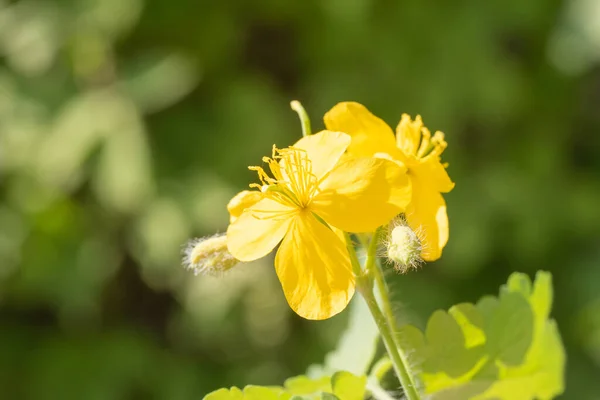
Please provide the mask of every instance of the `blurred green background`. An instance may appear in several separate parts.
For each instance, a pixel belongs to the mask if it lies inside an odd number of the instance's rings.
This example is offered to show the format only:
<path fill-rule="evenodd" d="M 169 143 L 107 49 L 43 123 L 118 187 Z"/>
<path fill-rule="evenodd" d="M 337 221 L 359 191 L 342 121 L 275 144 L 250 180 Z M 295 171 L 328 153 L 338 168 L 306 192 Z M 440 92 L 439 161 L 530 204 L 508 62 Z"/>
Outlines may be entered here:
<path fill-rule="evenodd" d="M 0 0 L 0 399 L 197 399 L 222 385 L 277 384 L 317 362 L 334 346 L 346 323 L 346 314 L 321 322 L 306 322 L 289 311 L 269 258 L 242 267 L 221 278 L 197 277 L 180 267 L 180 247 L 190 238 L 225 230 L 228 219 L 225 207 L 228 198 L 257 178 L 245 167 L 259 163 L 275 143 L 285 147 L 299 138 L 301 129 L 288 101 L 300 99 L 312 117 L 314 131 L 323 127 L 320 117 L 339 100 L 360 101 L 394 127 L 403 112 L 422 115 L 428 128 L 445 131 L 449 145 L 444 157 L 457 188 L 447 196 L 451 235 L 442 259 L 406 276 L 388 275 L 402 320 L 421 325 L 433 310 L 496 292 L 512 271 L 550 270 L 554 275 L 556 298 L 554 310 L 568 353 L 567 399 L 600 399 L 600 97 L 600 2 L 594 0 L 393 1 L 389 0 L 229 1 L 167 0 Z"/>

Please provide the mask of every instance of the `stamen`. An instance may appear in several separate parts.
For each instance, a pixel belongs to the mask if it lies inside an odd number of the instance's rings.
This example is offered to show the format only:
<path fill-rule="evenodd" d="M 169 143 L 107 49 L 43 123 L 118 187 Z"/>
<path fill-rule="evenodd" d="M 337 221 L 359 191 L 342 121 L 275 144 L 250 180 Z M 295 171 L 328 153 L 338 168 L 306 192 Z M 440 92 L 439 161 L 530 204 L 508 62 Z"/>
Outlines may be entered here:
<path fill-rule="evenodd" d="M 262 184 L 264 185 L 275 184 L 274 180 L 270 177 L 264 172 L 263 168 L 256 166 L 249 166 L 248 169 L 254 171 L 256 171 Z"/>
<path fill-rule="evenodd" d="M 264 157 L 263 160 L 268 166 L 271 173 L 272 177 L 268 176 L 262 168 L 258 167 L 250 167 L 251 170 L 257 171 L 259 178 L 263 185 L 268 185 L 267 191 L 263 190 L 270 197 L 279 202 L 290 203 L 297 207 L 305 207 L 310 201 L 317 189 L 317 177 L 312 172 L 312 163 L 305 150 L 291 147 L 283 149 L 278 149 L 274 146 L 272 152 L 272 158 Z M 259 187 L 260 185 L 255 184 L 251 187 Z"/>
<path fill-rule="evenodd" d="M 286 187 L 281 185 L 270 185 L 262 188 L 262 192 L 266 194 L 270 198 L 281 203 L 299 207 L 303 207 L 302 206 L 296 195 Z"/>
<path fill-rule="evenodd" d="M 434 135 L 431 140 L 431 150 L 425 154 L 425 157 L 439 157 L 443 152 L 447 146 L 447 142 L 444 139 L 444 133 L 440 131 L 436 131 Z"/>
<path fill-rule="evenodd" d="M 444 133 L 440 131 L 436 131 L 432 139 L 432 142 L 435 144 L 439 144 L 443 142 L 445 142 L 445 137 Z"/>
<path fill-rule="evenodd" d="M 425 127 L 424 126 L 421 130 L 422 138 L 421 143 L 417 152 L 417 157 L 420 158 L 424 157 L 430 149 L 430 145 L 431 135 L 429 130 Z"/>

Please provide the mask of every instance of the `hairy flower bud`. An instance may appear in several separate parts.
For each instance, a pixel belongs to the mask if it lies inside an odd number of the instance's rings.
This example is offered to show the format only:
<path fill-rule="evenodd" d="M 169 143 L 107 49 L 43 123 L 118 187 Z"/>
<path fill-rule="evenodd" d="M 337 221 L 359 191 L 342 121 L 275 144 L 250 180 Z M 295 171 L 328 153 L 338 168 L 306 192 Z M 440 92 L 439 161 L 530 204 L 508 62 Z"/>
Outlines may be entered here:
<path fill-rule="evenodd" d="M 422 261 L 421 257 L 422 245 L 417 234 L 403 220 L 399 223 L 390 227 L 389 237 L 387 243 L 387 257 L 395 264 L 395 268 L 400 272 L 405 272 L 409 269 L 417 267 Z"/>
<path fill-rule="evenodd" d="M 186 268 L 193 270 L 195 275 L 201 274 L 206 275 L 218 275 L 227 271 L 235 266 L 240 262 L 227 250 L 227 239 L 225 234 L 217 234 L 212 236 L 190 240 L 183 252 L 183 263 Z"/>

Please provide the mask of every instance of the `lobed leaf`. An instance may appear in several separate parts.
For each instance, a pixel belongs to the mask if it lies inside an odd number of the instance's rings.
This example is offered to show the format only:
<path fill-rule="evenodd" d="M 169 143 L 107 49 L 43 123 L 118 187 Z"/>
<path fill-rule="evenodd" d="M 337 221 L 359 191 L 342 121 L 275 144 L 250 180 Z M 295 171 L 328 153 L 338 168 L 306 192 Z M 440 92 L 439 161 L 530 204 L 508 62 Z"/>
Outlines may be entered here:
<path fill-rule="evenodd" d="M 296 395 L 308 395 L 320 392 L 332 392 L 331 379 L 330 377 L 326 376 L 316 379 L 312 379 L 303 375 L 298 376 L 287 379 L 284 384 L 285 389 L 291 394 Z"/>
<path fill-rule="evenodd" d="M 551 275 L 546 272 L 538 272 L 533 287 L 529 278 L 525 274 L 513 273 L 506 284 L 501 287 L 499 297 L 484 297 L 475 305 L 466 303 L 453 306 L 448 312 L 436 311 L 428 321 L 425 333 L 412 326 L 405 326 L 399 334 L 400 342 L 408 354 L 411 372 L 417 376 L 422 386 L 421 390 L 432 400 L 496 399 L 517 400 L 550 399 L 564 391 L 564 376 L 565 353 L 555 322 L 548 319 L 552 301 Z"/>
<path fill-rule="evenodd" d="M 290 378 L 285 382 L 284 387 L 276 387 L 246 386 L 243 391 L 236 387 L 228 389 L 219 389 L 205 396 L 203 400 L 361 400 L 365 397 L 367 378 L 364 376 L 356 376 L 349 372 L 341 371 L 330 377 L 323 377 L 316 379 L 312 379 L 305 376 L 299 376 Z"/>
<path fill-rule="evenodd" d="M 205 396 L 202 400 L 289 400 L 292 396 L 286 392 L 283 388 L 277 387 L 265 387 L 252 385 L 248 385 L 242 390 L 236 387 L 233 387 L 229 389 L 222 388 L 212 392 Z"/>
<path fill-rule="evenodd" d="M 364 397 L 367 380 L 367 376 L 357 376 L 345 371 L 341 371 L 334 374 L 331 379 L 331 384 L 333 389 L 333 393 L 341 400 L 362 400 Z"/>

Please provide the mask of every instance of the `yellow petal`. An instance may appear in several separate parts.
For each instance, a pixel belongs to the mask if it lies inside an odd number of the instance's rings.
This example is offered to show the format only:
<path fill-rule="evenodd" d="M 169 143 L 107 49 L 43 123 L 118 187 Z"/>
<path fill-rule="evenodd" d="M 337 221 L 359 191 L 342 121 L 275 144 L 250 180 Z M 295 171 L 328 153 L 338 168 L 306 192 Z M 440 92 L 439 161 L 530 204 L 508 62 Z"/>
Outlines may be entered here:
<path fill-rule="evenodd" d="M 386 159 L 369 157 L 349 159 L 340 163 L 320 184 L 320 191 L 314 198 L 310 206 L 313 211 L 331 225 L 348 232 L 372 232 L 378 227 L 388 222 L 398 214 L 404 211 L 411 199 L 411 188 L 410 181 L 403 167 L 392 161 Z"/>
<path fill-rule="evenodd" d="M 442 251 L 448 240 L 449 235 L 448 220 L 445 202 L 441 194 L 427 185 L 425 185 L 418 179 L 413 179 L 413 200 L 406 212 L 407 221 L 409 225 L 418 235 L 422 243 L 423 248 L 421 256 L 426 261 L 433 261 L 438 259 L 442 256 Z"/>
<path fill-rule="evenodd" d="M 441 163 L 438 157 L 433 157 L 431 158 L 426 158 L 424 161 L 415 163 L 411 167 L 411 173 L 415 174 L 421 182 L 427 182 L 427 185 L 439 192 L 445 193 L 449 192 L 453 189 L 455 184 L 451 180 L 446 169 Z"/>
<path fill-rule="evenodd" d="M 342 311 L 347 305 L 354 293 L 355 283 L 350 260 L 345 244 L 333 231 L 320 222 L 310 213 L 306 211 L 296 217 L 277 253 L 275 260 L 275 267 L 286 298 L 291 308 L 299 315 L 307 319 L 319 320 L 328 318 Z"/>
<path fill-rule="evenodd" d="M 227 205 L 227 209 L 230 214 L 230 223 L 232 223 L 242 214 L 245 209 L 249 208 L 255 204 L 259 201 L 264 197 L 263 193 L 259 191 L 254 191 L 244 190 L 233 197 Z"/>
<path fill-rule="evenodd" d="M 396 158 L 395 158 L 391 155 L 387 153 L 375 153 L 372 157 L 386 159 L 394 162 L 400 166 L 403 170 L 403 171 L 407 171 L 408 170 L 407 166 L 410 162 L 410 165 L 414 164 L 415 160 L 405 157 L 403 153 L 398 151 L 395 155 L 400 157 Z"/>
<path fill-rule="evenodd" d="M 413 122 L 409 115 L 403 114 L 399 123 L 396 129 L 396 138 L 397 146 L 408 156 L 415 156 L 420 145 L 421 139 L 421 129 L 423 125 L 420 115 L 418 115 Z"/>
<path fill-rule="evenodd" d="M 327 129 L 334 131 L 340 131 L 348 134 L 352 137 L 352 141 L 347 151 L 355 156 L 371 156 L 376 153 L 381 152 L 393 154 L 397 151 L 393 133 L 390 127 L 382 120 L 375 116 L 365 107 L 359 103 L 351 102 L 344 102 L 338 104 L 325 114 L 324 121 Z"/>
<path fill-rule="evenodd" d="M 304 137 L 291 147 L 302 149 L 306 151 L 312 166 L 312 173 L 319 179 L 332 169 L 351 143 L 351 138 L 347 134 L 340 132 L 322 131 L 316 134 Z"/>
<path fill-rule="evenodd" d="M 227 245 L 228 249 L 234 257 L 241 261 L 252 261 L 267 255 L 281 240 L 288 230 L 291 223 L 298 211 L 296 209 L 267 198 L 265 198 L 243 212 L 233 223 L 229 225 L 227 232 Z"/>

